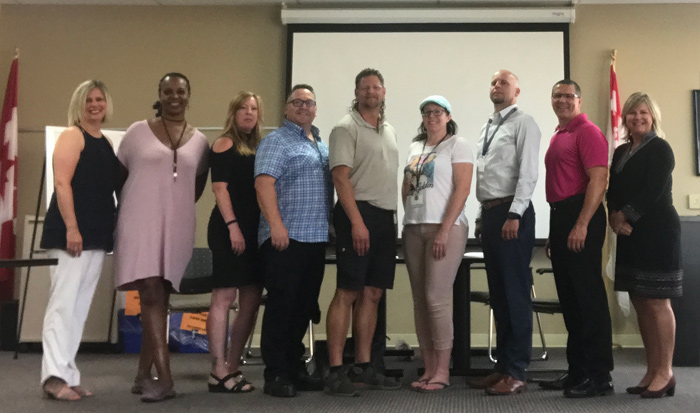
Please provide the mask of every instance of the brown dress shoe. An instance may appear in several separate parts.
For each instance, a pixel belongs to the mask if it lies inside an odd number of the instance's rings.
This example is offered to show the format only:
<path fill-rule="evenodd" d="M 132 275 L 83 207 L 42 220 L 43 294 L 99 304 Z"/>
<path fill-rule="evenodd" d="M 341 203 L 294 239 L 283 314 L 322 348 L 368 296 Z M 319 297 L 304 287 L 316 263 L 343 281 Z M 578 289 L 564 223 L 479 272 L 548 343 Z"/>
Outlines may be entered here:
<path fill-rule="evenodd" d="M 506 376 L 500 373 L 494 372 L 485 377 L 478 379 L 469 380 L 468 383 L 469 386 L 475 389 L 485 389 L 490 387 L 497 383 Z"/>
<path fill-rule="evenodd" d="M 526 382 L 518 380 L 510 376 L 506 376 L 495 384 L 485 389 L 488 395 L 510 395 L 520 393 L 526 390 Z"/>

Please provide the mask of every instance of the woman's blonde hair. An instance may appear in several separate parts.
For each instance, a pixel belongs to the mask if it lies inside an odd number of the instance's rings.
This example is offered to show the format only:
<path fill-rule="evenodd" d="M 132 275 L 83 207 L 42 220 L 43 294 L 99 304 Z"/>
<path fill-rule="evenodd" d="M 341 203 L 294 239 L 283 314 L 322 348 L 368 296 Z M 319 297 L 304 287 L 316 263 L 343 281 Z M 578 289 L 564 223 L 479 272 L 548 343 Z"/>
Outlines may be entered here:
<path fill-rule="evenodd" d="M 106 113 L 102 120 L 102 124 L 106 122 L 111 118 L 113 109 L 112 100 L 111 96 L 104 82 L 97 80 L 87 80 L 79 85 L 74 91 L 70 101 L 68 112 L 68 126 L 80 126 L 85 109 L 87 96 L 92 90 L 96 88 L 100 90 L 104 96 L 107 104 Z"/>
<path fill-rule="evenodd" d="M 626 116 L 641 104 L 645 104 L 649 109 L 652 119 L 652 129 L 658 136 L 663 138 L 664 134 L 661 128 L 661 115 L 659 107 L 651 97 L 645 93 L 641 92 L 634 92 L 626 101 L 622 110 L 622 124 L 624 127 L 624 134 L 622 137 L 626 142 L 630 142 L 629 130 L 626 124 Z"/>
<path fill-rule="evenodd" d="M 251 92 L 242 91 L 229 103 L 228 113 L 225 122 L 224 131 L 222 135 L 230 138 L 233 142 L 234 148 L 242 155 L 250 155 L 255 154 L 256 149 L 262 138 L 261 133 L 261 127 L 263 119 L 262 100 L 259 96 Z M 255 126 L 249 134 L 241 133 L 235 123 L 235 119 L 236 113 L 249 98 L 254 98 L 258 107 L 257 116 L 257 121 Z"/>

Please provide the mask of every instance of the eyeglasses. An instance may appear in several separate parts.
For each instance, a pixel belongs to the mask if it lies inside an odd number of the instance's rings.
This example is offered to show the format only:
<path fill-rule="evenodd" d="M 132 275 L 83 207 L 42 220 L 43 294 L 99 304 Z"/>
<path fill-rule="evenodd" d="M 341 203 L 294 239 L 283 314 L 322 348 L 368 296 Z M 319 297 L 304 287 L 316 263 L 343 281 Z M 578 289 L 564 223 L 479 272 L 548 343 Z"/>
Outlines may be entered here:
<path fill-rule="evenodd" d="M 287 102 L 287 104 L 291 103 L 294 107 L 299 108 L 303 106 L 306 106 L 307 108 L 311 108 L 316 106 L 316 101 L 311 99 L 306 100 L 298 99 L 294 99 L 292 100 Z"/>
<path fill-rule="evenodd" d="M 434 110 L 427 110 L 422 112 L 422 117 L 427 118 L 431 116 L 439 117 L 440 116 L 446 113 L 447 112 L 443 109 L 436 109 Z"/>
<path fill-rule="evenodd" d="M 552 94 L 552 99 L 554 100 L 558 100 L 562 99 L 567 100 L 572 100 L 576 98 L 579 98 L 580 96 L 576 94 L 566 93 L 555 93 L 557 94 Z"/>

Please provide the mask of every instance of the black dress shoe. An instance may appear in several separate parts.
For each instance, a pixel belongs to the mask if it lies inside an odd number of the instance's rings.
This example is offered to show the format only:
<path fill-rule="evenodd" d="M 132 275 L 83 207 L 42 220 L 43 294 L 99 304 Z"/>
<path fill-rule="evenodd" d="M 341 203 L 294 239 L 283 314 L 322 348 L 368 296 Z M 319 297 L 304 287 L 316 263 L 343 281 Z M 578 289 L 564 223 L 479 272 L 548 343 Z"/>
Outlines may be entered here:
<path fill-rule="evenodd" d="M 264 393 L 270 395 L 274 397 L 297 397 L 297 392 L 296 388 L 292 382 L 288 380 L 281 377 L 277 377 L 272 381 L 266 381 L 264 387 Z"/>
<path fill-rule="evenodd" d="M 539 387 L 545 390 L 554 390 L 561 391 L 573 387 L 577 385 L 584 380 L 583 378 L 579 379 L 575 378 L 568 373 L 564 373 L 564 374 L 557 378 L 553 380 L 547 381 L 543 381 L 539 383 Z"/>
<path fill-rule="evenodd" d="M 324 386 L 323 380 L 315 375 L 309 373 L 304 369 L 298 372 L 296 378 L 293 383 L 298 391 L 323 391 Z"/>
<path fill-rule="evenodd" d="M 600 396 L 610 395 L 614 393 L 614 387 L 611 381 L 596 381 L 592 379 L 586 379 L 575 386 L 564 390 L 564 396 L 568 398 L 588 398 Z"/>

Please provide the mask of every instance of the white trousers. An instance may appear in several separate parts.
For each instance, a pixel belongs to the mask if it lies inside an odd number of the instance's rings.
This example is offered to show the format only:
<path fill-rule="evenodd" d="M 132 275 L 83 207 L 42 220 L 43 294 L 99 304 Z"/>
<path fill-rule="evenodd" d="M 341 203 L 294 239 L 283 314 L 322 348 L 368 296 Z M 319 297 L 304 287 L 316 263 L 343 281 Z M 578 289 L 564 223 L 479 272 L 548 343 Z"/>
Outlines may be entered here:
<path fill-rule="evenodd" d="M 49 256 L 58 259 L 58 265 L 50 268 L 51 281 L 50 296 L 44 319 L 42 336 L 43 352 L 41 378 L 42 385 L 49 377 L 56 377 L 62 379 L 70 386 L 76 386 L 80 384 L 80 373 L 75 364 L 75 358 L 81 341 L 84 326 L 101 271 L 105 255 L 105 250 L 93 250 L 83 251 L 79 257 L 74 257 L 62 250 L 49 250 Z"/>

